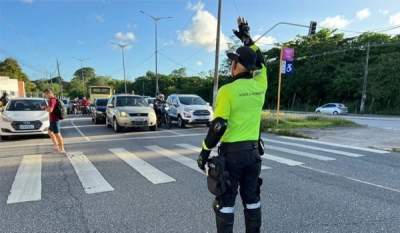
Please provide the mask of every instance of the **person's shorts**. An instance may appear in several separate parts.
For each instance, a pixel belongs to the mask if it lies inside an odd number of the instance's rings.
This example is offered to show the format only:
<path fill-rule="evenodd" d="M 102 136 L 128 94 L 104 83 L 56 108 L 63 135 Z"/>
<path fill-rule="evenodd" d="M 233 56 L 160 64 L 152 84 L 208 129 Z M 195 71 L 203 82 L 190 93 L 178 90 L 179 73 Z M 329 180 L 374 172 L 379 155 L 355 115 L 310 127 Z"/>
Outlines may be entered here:
<path fill-rule="evenodd" d="M 61 122 L 59 121 L 55 121 L 57 122 L 50 122 L 49 131 L 51 131 L 56 134 L 59 133 L 60 133 L 60 124 Z"/>

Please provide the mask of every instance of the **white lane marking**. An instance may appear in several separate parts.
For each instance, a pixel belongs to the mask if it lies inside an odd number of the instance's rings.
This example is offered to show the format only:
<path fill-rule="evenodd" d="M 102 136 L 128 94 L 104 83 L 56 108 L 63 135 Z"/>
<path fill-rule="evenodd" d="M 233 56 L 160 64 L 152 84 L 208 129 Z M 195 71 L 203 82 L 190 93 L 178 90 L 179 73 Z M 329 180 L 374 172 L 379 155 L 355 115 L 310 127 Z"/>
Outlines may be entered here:
<path fill-rule="evenodd" d="M 42 159 L 42 155 L 25 155 L 20 164 L 14 181 L 12 187 L 10 194 L 8 197 L 7 204 L 23 202 L 41 200 L 41 195 L 42 185 L 41 181 Z"/>
<path fill-rule="evenodd" d="M 109 149 L 109 150 L 137 171 L 148 180 L 154 184 L 157 184 L 171 182 L 177 181 L 159 170 L 133 154 L 123 148 L 115 148 L 113 149 Z"/>
<path fill-rule="evenodd" d="M 333 146 L 345 148 L 358 150 L 370 152 L 381 154 L 386 154 L 391 152 L 388 151 L 380 150 L 368 148 L 361 147 L 351 146 L 340 144 L 333 143 L 321 141 L 309 139 L 297 138 L 288 137 L 284 136 L 280 136 L 280 138 L 288 139 L 291 140 L 304 141 L 306 142 L 320 144 Z"/>
<path fill-rule="evenodd" d="M 399 193 L 400 193 L 400 190 L 395 189 L 391 188 L 376 184 L 360 180 L 346 176 L 334 173 L 321 170 L 305 166 L 301 165 L 300 166 L 300 167 L 308 169 L 319 172 L 326 174 L 332 175 L 335 176 L 340 177 L 353 181 L 364 184 L 387 190 L 392 191 Z"/>
<path fill-rule="evenodd" d="M 262 138 L 265 141 L 271 142 L 279 144 L 283 144 L 287 145 L 296 146 L 302 148 L 310 149 L 320 151 L 337 154 L 346 156 L 351 157 L 361 157 L 365 155 L 362 155 L 353 153 L 336 150 L 328 149 L 317 147 L 306 145 L 296 143 L 279 141 L 275 140 L 268 139 Z"/>
<path fill-rule="evenodd" d="M 187 144 L 176 144 L 177 146 L 187 149 L 200 153 L 202 149 L 200 148 L 202 147 L 191 146 L 193 145 Z M 267 169 L 271 169 L 272 168 L 262 165 L 261 168 L 263 170 Z M 212 151 L 210 155 L 213 156 L 218 156 L 218 154 L 216 152 Z"/>
<path fill-rule="evenodd" d="M 172 130 L 167 130 L 159 128 L 159 130 L 171 133 L 178 135 L 183 135 L 183 134 L 176 132 Z"/>
<path fill-rule="evenodd" d="M 205 136 L 205 132 L 200 134 L 189 134 L 175 135 L 155 136 L 135 137 L 128 137 L 109 139 L 100 139 L 88 141 L 65 142 L 64 143 L 65 145 L 82 144 L 93 143 L 102 142 L 123 141 L 135 140 L 148 139 L 153 139 L 162 138 L 160 139 L 169 138 L 188 137 L 201 136 Z M 54 145 L 51 143 L 43 143 L 41 144 L 28 144 L 20 145 L 4 146 L 0 146 L 0 149 L 7 148 L 13 148 L 18 147 L 18 148 L 22 147 L 37 146 L 43 146 Z M 64 140 L 66 139 L 65 137 Z"/>
<path fill-rule="evenodd" d="M 311 158 L 324 161 L 329 161 L 336 160 L 335 158 L 325 157 L 327 156 L 322 156 L 314 154 L 303 152 L 295 150 L 286 149 L 278 147 L 273 146 L 265 145 L 265 149 L 266 148 L 283 152 L 288 153 L 295 155 L 299 155 L 305 157 Z"/>
<path fill-rule="evenodd" d="M 290 166 L 294 166 L 303 165 L 304 163 L 292 160 L 279 157 L 267 154 L 265 154 L 261 157 L 264 159 L 269 160 L 280 163 L 285 164 Z"/>
<path fill-rule="evenodd" d="M 170 150 L 168 150 L 158 146 L 146 146 L 146 148 L 147 148 L 154 151 L 175 161 L 190 168 L 203 174 L 199 167 L 198 166 L 196 161 L 192 159 L 188 158 Z"/>
<path fill-rule="evenodd" d="M 98 193 L 102 192 L 113 191 L 114 189 L 104 178 L 98 170 L 94 166 L 89 160 L 82 152 L 78 151 L 79 152 L 68 152 L 67 155 L 78 176 L 78 177 L 81 182 L 85 192 L 88 194 Z"/>
<path fill-rule="evenodd" d="M 88 141 L 90 141 L 90 139 L 84 135 L 82 131 L 74 124 L 74 120 L 76 119 L 72 119 L 71 122 L 72 125 L 81 135 L 83 137 Z"/>

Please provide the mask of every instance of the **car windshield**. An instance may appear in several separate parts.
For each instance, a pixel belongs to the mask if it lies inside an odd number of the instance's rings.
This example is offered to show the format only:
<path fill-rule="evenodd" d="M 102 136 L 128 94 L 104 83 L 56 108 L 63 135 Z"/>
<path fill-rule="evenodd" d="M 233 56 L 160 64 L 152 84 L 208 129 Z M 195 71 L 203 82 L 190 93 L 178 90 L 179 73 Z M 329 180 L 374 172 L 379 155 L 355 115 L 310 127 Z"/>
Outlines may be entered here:
<path fill-rule="evenodd" d="M 206 102 L 200 97 L 179 97 L 180 104 L 181 103 L 185 105 L 206 105 Z"/>
<path fill-rule="evenodd" d="M 16 99 L 18 100 L 11 100 L 6 110 L 7 111 L 46 111 L 40 108 L 40 106 L 47 106 L 47 104 L 45 100 L 38 100 L 26 99 L 20 100 Z"/>
<path fill-rule="evenodd" d="M 62 100 L 64 104 L 68 104 L 68 100 L 64 100 L 66 99 Z"/>
<path fill-rule="evenodd" d="M 145 100 L 141 97 L 137 97 L 131 96 L 133 97 L 117 97 L 117 100 L 116 107 L 127 106 L 148 106 L 148 105 Z"/>
<path fill-rule="evenodd" d="M 99 99 L 96 101 L 96 105 L 99 106 L 106 106 L 108 101 L 108 99 Z"/>

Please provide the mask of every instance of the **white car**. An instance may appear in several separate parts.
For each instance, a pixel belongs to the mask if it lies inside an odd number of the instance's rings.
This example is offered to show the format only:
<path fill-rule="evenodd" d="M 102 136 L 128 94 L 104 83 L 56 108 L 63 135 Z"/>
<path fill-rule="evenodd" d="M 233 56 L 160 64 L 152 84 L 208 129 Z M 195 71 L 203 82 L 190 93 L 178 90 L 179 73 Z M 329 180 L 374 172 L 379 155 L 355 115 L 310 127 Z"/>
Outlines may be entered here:
<path fill-rule="evenodd" d="M 338 114 L 343 115 L 347 115 L 348 113 L 348 109 L 344 104 L 338 103 L 328 103 L 320 107 L 316 108 L 315 113 L 320 114 L 334 114 L 334 115 Z"/>
<path fill-rule="evenodd" d="M 0 136 L 2 140 L 6 140 L 10 136 L 33 135 L 44 135 L 48 134 L 49 122 L 49 113 L 41 109 L 40 105 L 44 106 L 48 106 L 46 99 L 42 98 L 12 98 L 5 107 L 1 109 L 2 113 L 0 123 Z"/>
<path fill-rule="evenodd" d="M 169 108 L 169 115 L 172 121 L 177 121 L 179 127 L 184 128 L 186 124 L 190 125 L 199 124 L 205 124 L 209 127 L 213 118 L 214 113 L 212 107 L 199 96 L 198 95 L 180 94 L 173 94 L 168 97 L 167 102 L 172 103 Z"/>

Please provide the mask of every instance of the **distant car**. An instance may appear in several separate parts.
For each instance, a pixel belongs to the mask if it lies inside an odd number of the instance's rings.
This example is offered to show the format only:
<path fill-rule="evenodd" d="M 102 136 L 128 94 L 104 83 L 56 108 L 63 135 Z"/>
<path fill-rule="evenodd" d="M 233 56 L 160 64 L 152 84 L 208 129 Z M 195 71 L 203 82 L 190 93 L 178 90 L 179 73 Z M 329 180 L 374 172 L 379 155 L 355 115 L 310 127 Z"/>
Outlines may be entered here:
<path fill-rule="evenodd" d="M 92 121 L 96 124 L 100 123 L 105 123 L 105 119 L 106 115 L 105 113 L 107 104 L 109 99 L 107 98 L 96 98 L 93 100 L 93 104 L 91 106 L 91 115 Z"/>
<path fill-rule="evenodd" d="M 154 97 L 146 97 L 148 98 L 144 98 L 150 106 L 150 104 L 154 104 L 154 102 L 156 98 Z"/>
<path fill-rule="evenodd" d="M 112 95 L 107 104 L 106 111 L 106 123 L 107 127 L 113 126 L 115 132 L 120 132 L 122 128 L 143 127 L 148 127 L 150 131 L 157 131 L 157 122 L 156 115 L 153 108 L 150 108 L 147 102 L 142 96 L 126 94 L 115 94 L 117 95 Z"/>
<path fill-rule="evenodd" d="M 12 98 L 5 107 L 2 107 L 2 112 L 0 124 L 0 135 L 2 140 L 7 140 L 9 136 L 34 135 L 44 135 L 48 134 L 49 122 L 49 113 L 46 111 L 41 109 L 40 106 L 48 106 L 46 99 L 42 98 Z"/>
<path fill-rule="evenodd" d="M 167 102 L 172 103 L 169 108 L 169 112 L 171 120 L 177 121 L 178 127 L 184 128 L 186 124 L 190 125 L 199 124 L 205 124 L 209 127 L 213 118 L 214 113 L 212 107 L 198 95 L 184 94 L 173 94 L 167 97 Z"/>
<path fill-rule="evenodd" d="M 70 114 L 70 105 L 69 107 L 70 103 L 70 100 L 68 99 L 62 99 L 63 102 L 65 106 L 65 108 L 67 112 L 67 114 Z"/>
<path fill-rule="evenodd" d="M 344 115 L 348 114 L 348 109 L 344 104 L 338 103 L 328 103 L 320 107 L 316 108 L 315 113 L 320 114 L 332 114 L 337 115 L 335 114 Z"/>

